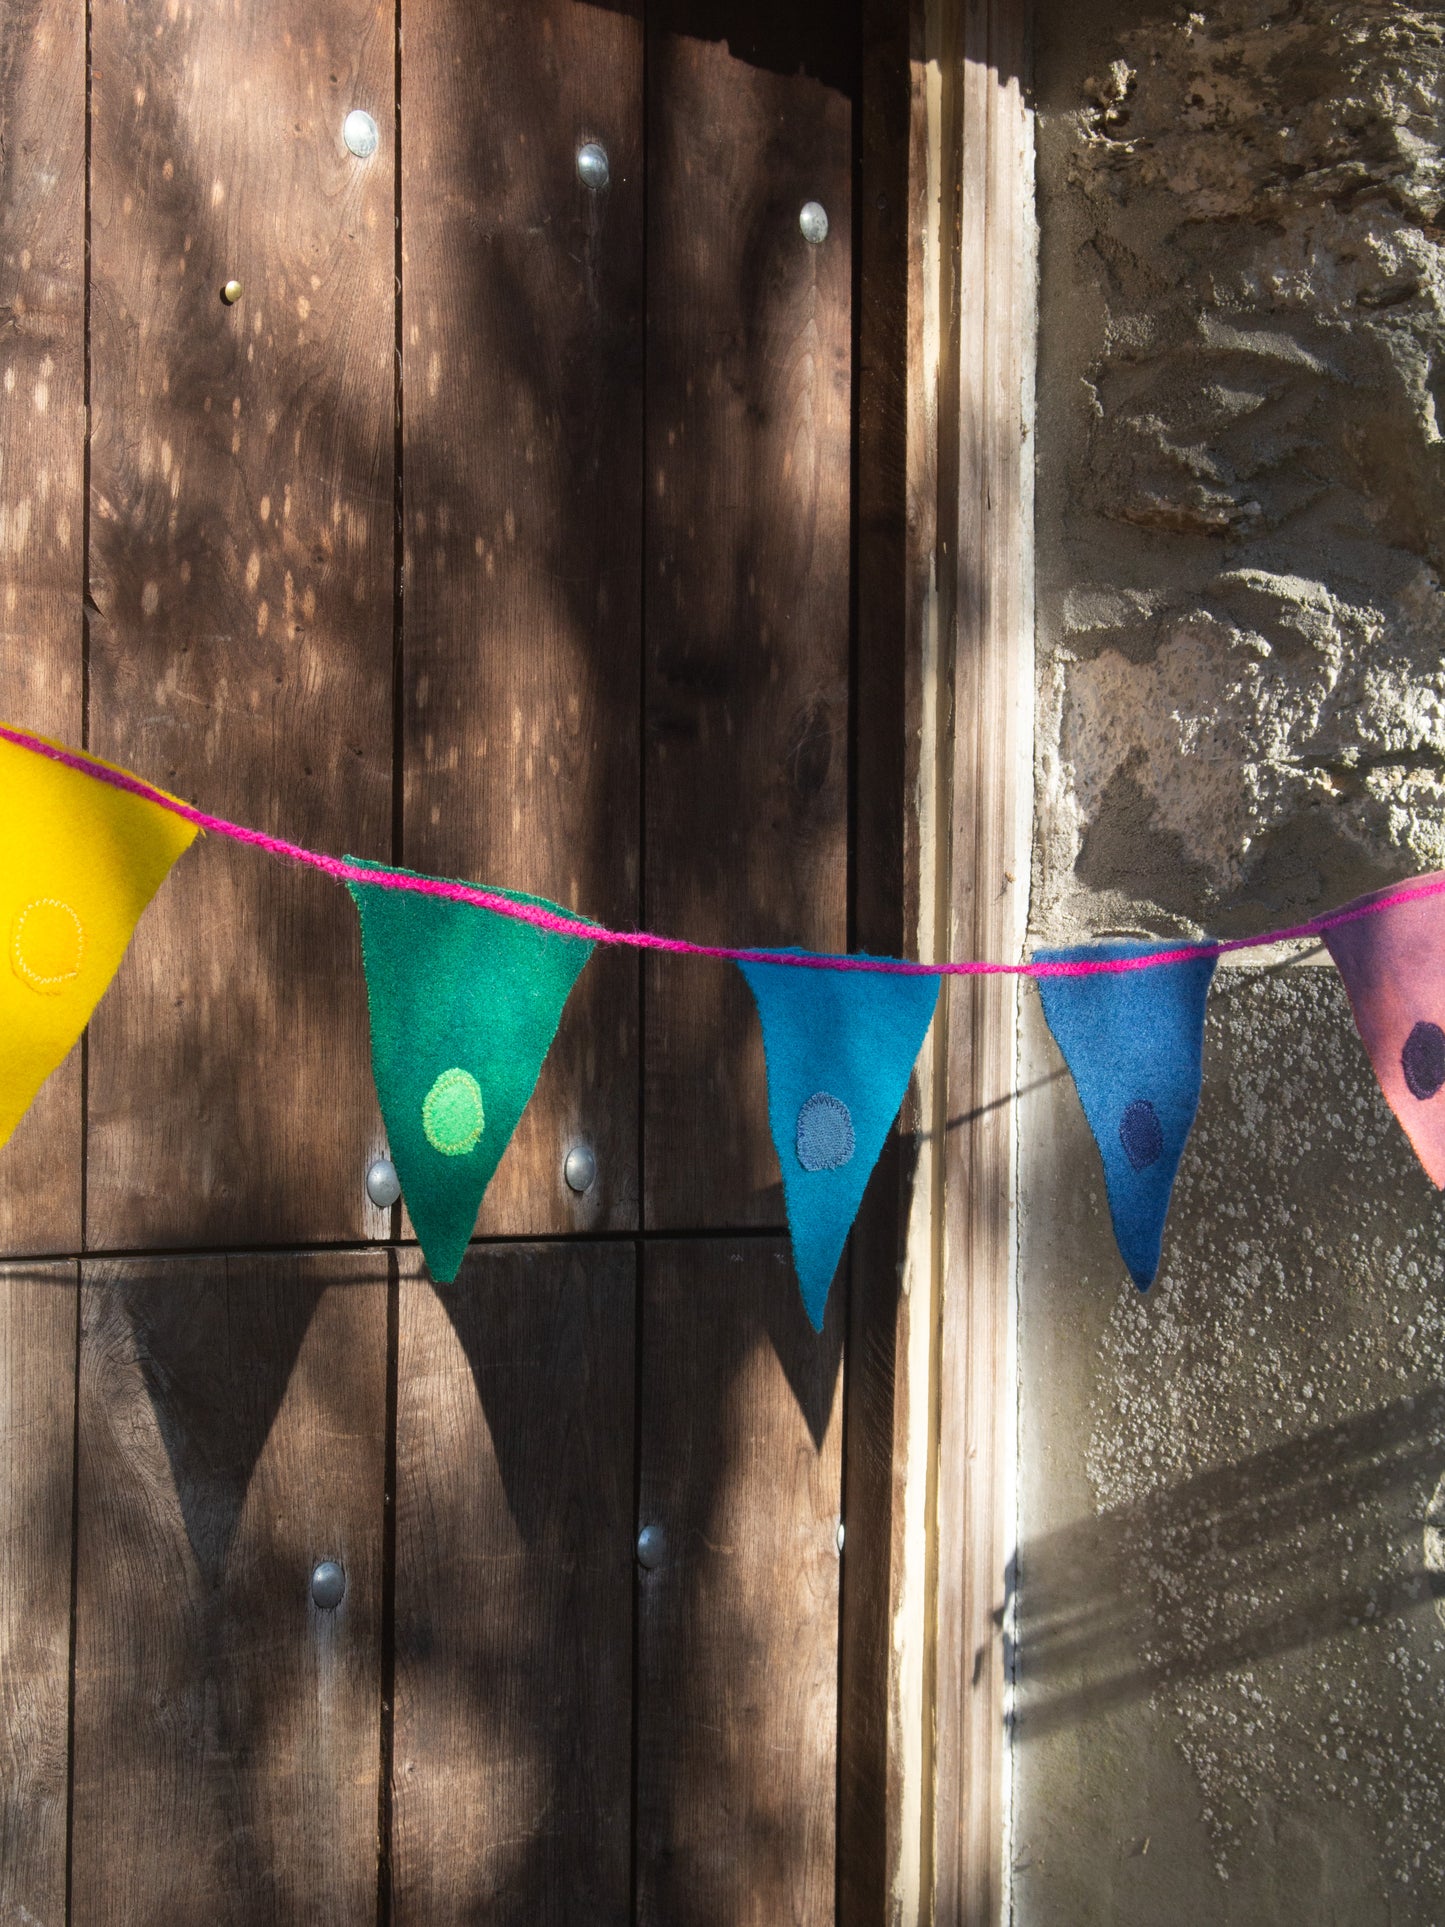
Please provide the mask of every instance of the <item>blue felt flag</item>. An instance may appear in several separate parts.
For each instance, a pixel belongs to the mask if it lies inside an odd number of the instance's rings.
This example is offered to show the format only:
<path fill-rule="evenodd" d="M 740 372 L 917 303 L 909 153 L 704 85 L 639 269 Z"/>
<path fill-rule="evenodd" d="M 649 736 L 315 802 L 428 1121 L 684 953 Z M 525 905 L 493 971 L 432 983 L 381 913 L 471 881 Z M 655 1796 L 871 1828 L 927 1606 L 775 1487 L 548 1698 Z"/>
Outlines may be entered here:
<path fill-rule="evenodd" d="M 1038 984 L 1045 1017 L 1068 1066 L 1101 1156 L 1116 1241 L 1130 1275 L 1146 1291 L 1157 1273 L 1165 1220 L 1180 1159 L 1197 1111 L 1201 1088 L 1205 1008 L 1216 959 L 1208 957 L 1117 973 L 1039 977 Z M 1172 946 L 1115 942 L 1036 952 L 1035 962 L 1137 957 Z"/>
<path fill-rule="evenodd" d="M 795 1268 L 813 1329 L 821 1331 L 830 1286 L 871 1172 L 899 1108 L 938 999 L 939 977 L 744 962 L 739 965 L 759 1008 L 766 1056 L 770 1127 L 780 1162 Z"/>

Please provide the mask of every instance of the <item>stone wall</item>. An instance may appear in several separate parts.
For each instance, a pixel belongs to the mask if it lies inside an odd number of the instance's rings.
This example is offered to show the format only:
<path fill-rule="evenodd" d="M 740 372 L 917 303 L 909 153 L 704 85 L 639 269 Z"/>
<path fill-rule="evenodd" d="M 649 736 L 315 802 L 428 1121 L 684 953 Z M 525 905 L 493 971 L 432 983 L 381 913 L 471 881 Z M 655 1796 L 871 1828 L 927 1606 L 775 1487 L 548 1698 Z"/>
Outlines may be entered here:
<path fill-rule="evenodd" d="M 1445 857 L 1445 610 L 1439 585 L 1445 541 L 1445 208 L 1445 17 L 1392 4 L 1234 0 L 1205 14 L 1084 11 L 1044 1 L 1040 57 L 1044 274 L 1039 442 L 1041 811 L 1035 916 L 1048 932 L 1114 920 L 1244 929 Z"/>
<path fill-rule="evenodd" d="M 1038 462 L 1038 824 L 1032 894 L 1037 942 L 1116 933 L 1243 932 L 1298 918 L 1445 857 L 1445 13 L 1380 2 L 1232 0 L 1207 12 L 1040 1 L 1037 58 L 1041 272 Z M 1021 1532 L 1014 1862 L 1018 1921 L 1437 1921 L 1445 1917 L 1440 1785 L 1445 1773 L 1445 1631 L 1434 1597 L 1445 1561 L 1445 1211 L 1377 1092 L 1334 973 L 1307 962 L 1221 972 L 1210 1012 L 1204 1108 L 1182 1170 L 1158 1284 L 1140 1299 L 1113 1252 L 1096 1153 L 1029 992 L 1021 1048 Z"/>

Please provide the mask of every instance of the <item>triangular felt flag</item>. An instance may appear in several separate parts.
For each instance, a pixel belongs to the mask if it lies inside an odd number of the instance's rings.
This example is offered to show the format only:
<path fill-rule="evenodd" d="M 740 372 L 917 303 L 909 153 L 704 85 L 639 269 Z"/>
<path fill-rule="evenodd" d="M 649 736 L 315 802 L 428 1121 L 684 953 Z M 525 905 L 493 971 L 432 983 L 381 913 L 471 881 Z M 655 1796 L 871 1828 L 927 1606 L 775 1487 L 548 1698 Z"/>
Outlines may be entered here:
<path fill-rule="evenodd" d="M 767 1073 L 770 1127 L 780 1163 L 795 1267 L 810 1322 L 820 1332 L 832 1279 L 871 1172 L 898 1111 L 938 998 L 939 977 L 742 962 L 739 966 L 752 991 L 761 1018 Z"/>
<path fill-rule="evenodd" d="M 1122 972 L 1038 978 L 1045 1017 L 1065 1059 L 1102 1158 L 1114 1232 L 1127 1269 L 1141 1291 L 1150 1286 L 1159 1266 L 1163 1229 L 1178 1167 L 1200 1100 L 1205 1010 L 1216 959 L 1209 957 Z M 1035 962 L 1099 960 L 1141 956 L 1170 946 L 1131 942 L 1037 951 Z"/>
<path fill-rule="evenodd" d="M 7 1140 L 45 1079 L 68 1054 L 116 972 L 137 921 L 172 866 L 198 833 L 193 825 L 155 803 L 0 738 L 0 938 L 6 949 L 0 965 L 0 1144 Z"/>
<path fill-rule="evenodd" d="M 402 1191 L 432 1276 L 449 1283 L 460 1267 L 483 1195 L 533 1091 L 571 989 L 595 946 L 587 940 L 555 933 L 472 904 L 392 886 L 348 884 L 359 911 L 370 1016 L 374 1081 Z M 543 899 L 497 890 L 514 901 L 558 909 Z M 387 868 L 349 858 L 363 868 Z"/>
<path fill-rule="evenodd" d="M 1437 1187 L 1445 1187 L 1445 1025 L 1445 895 L 1439 894 L 1388 907 L 1324 931 L 1324 940 L 1345 984 L 1355 1019 L 1385 1098 L 1401 1123 L 1424 1168 Z M 1398 893 L 1399 885 L 1344 906 L 1352 909 Z M 1445 881 L 1445 873 L 1433 873 L 1412 883 Z"/>

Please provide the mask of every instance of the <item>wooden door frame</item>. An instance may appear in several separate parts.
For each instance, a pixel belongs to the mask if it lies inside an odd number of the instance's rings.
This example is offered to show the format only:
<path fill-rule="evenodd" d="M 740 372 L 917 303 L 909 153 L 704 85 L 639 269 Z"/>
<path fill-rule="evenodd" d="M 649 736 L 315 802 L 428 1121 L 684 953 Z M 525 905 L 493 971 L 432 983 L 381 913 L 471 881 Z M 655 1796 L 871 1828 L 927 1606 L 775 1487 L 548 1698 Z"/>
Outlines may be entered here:
<path fill-rule="evenodd" d="M 1013 956 L 1022 945 L 1028 871 L 1032 693 L 1028 443 L 1033 331 L 1031 125 L 1026 86 L 1029 0 L 864 0 L 855 317 L 858 375 L 853 502 L 856 542 L 849 935 L 855 945 L 898 953 Z M 1005 1899 L 1007 1568 L 1013 1545 L 1011 1474 L 1015 994 L 1007 983 L 956 980 L 944 997 L 900 1138 L 891 1144 L 855 1235 L 847 1349 L 838 1804 L 838 1921 L 988 1922 Z M 82 369 L 78 342 L 66 339 L 66 406 L 52 374 L 49 425 L 70 445 Z M 82 182 L 65 185 L 67 272 L 81 259 Z M 40 626 L 75 635 L 79 587 L 54 603 Z M 80 1327 L 47 1303 L 55 1343 L 73 1357 Z M 64 69 L 74 101 L 86 79 L 72 40 Z M 80 738 L 77 707 L 68 724 L 47 713 L 44 726 Z M 69 1602 L 57 1593 L 50 1619 L 70 1632 Z M 64 1678 L 64 1641 L 45 1686 Z"/>
<path fill-rule="evenodd" d="M 1032 432 L 1036 270 L 1029 0 L 865 0 L 859 148 L 857 558 L 852 943 L 914 954 L 1018 959 L 1026 937 L 1033 795 Z M 1018 980 L 953 978 L 946 987 L 894 1155 L 855 1231 L 846 1390 L 844 1501 L 849 1537 L 867 1556 L 844 1561 L 840 1662 L 838 1921 L 985 1927 L 1006 1911 L 1011 1578 L 1014 1543 L 1015 1074 Z"/>

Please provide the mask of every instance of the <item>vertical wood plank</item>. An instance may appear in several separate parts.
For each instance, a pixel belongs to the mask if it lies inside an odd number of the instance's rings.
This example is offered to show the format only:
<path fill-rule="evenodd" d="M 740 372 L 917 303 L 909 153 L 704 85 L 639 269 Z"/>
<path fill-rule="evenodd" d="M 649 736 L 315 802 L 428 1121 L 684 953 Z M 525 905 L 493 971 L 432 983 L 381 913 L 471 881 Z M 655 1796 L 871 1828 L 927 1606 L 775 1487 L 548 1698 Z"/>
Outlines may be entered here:
<path fill-rule="evenodd" d="M 821 1340 L 807 1326 L 783 1241 L 662 1241 L 646 1246 L 642 1311 L 640 1525 L 661 1527 L 665 1549 L 660 1565 L 639 1575 L 637 1919 L 658 1927 L 806 1927 L 834 1920 L 841 1399 L 838 1394 L 842 1307 L 835 1293 Z"/>
<path fill-rule="evenodd" d="M 836 951 L 846 947 L 852 326 L 852 101 L 856 83 L 856 16 L 820 4 L 743 10 L 722 38 L 715 9 L 689 0 L 664 0 L 649 11 L 645 914 L 650 926 L 704 942 L 793 943 Z M 782 1223 L 781 1187 L 766 1125 L 762 1048 L 751 1000 L 736 970 L 651 959 L 646 967 L 645 1143 L 645 1221 L 654 1228 Z M 800 233 L 799 210 L 810 200 L 826 208 L 828 239 L 814 246 Z"/>
<path fill-rule="evenodd" d="M 72 1918 L 118 1927 L 131 1923 L 330 1923 L 343 1927 L 376 1917 L 387 1257 L 361 1253 L 91 1262 L 85 1268 L 81 1373 Z M 324 1612 L 310 1598 L 310 1573 L 321 1559 L 339 1560 L 347 1577 L 342 1603 Z"/>
<path fill-rule="evenodd" d="M 58 1924 L 65 1916 L 73 1441 L 77 1271 L 73 1263 L 0 1268 L 0 1683 L 5 1713 L 0 1724 L 0 1920 Z"/>
<path fill-rule="evenodd" d="M 489 1918 L 561 1927 L 609 1927 L 629 1912 L 632 1664 L 635 1255 L 631 1245 L 550 1245 L 473 1251 L 453 1287 L 432 1287 L 417 1259 L 402 1287 L 398 1383 L 394 1921 L 434 1927 Z"/>
<path fill-rule="evenodd" d="M 83 0 L 25 0 L 0 12 L 0 373 L 0 718 L 78 743 L 83 732 L 84 335 L 85 11 Z M 50 1079 L 0 1155 L 0 1252 L 78 1250 L 81 1219 L 81 1053 L 77 1048 Z"/>
<path fill-rule="evenodd" d="M 313 846 L 390 855 L 394 413 L 393 12 L 386 0 L 324 0 L 300 13 L 280 0 L 179 8 L 159 0 L 96 0 L 93 24 L 91 746 L 212 809 Z M 159 896 L 91 1030 L 87 1234 L 92 1248 L 346 1238 L 379 1228 L 363 1216 L 363 1170 L 380 1133 L 369 1086 L 364 995 L 352 909 L 343 892 L 253 853 L 218 844 L 191 852 Z M 375 114 L 383 140 L 366 162 L 345 151 L 340 127 L 353 106 Z M 245 293 L 229 308 L 218 291 L 234 275 Z"/>
<path fill-rule="evenodd" d="M 1028 90 L 1029 0 L 987 0 L 986 5 L 948 8 L 958 54 L 951 165 L 956 211 L 956 418 L 941 431 L 956 440 L 957 601 L 954 625 L 951 940 L 954 954 L 1016 959 L 1025 939 L 1032 789 L 1032 608 L 1027 544 L 1031 497 L 1024 438 L 1030 410 L 1034 302 L 1031 234 L 1032 120 Z M 947 1104 L 962 1126 L 950 1135 L 946 1172 L 944 1284 L 939 1354 L 939 1422 L 935 1829 L 935 1915 L 940 1927 L 984 1927 L 1001 1917 L 1003 1886 L 1007 1615 L 1012 1551 L 1012 1306 L 1015 1224 L 1016 979 L 976 978 L 949 982 Z"/>
<path fill-rule="evenodd" d="M 928 201 L 928 122 L 923 5 L 864 0 L 859 212 L 857 473 L 858 507 L 853 936 L 858 948 L 898 955 L 936 955 L 932 831 L 936 757 L 936 647 L 932 632 L 931 573 L 937 529 L 936 350 L 925 336 L 925 236 L 937 214 Z M 926 1742 L 920 1672 L 925 1580 L 916 1527 L 909 1540 L 909 1512 L 921 1518 L 928 1467 L 917 1443 L 927 1424 L 909 1401 L 928 1402 L 927 1376 L 911 1365 L 931 1329 L 931 1205 L 938 1148 L 924 1103 L 934 1089 L 932 1042 L 864 1200 L 852 1240 L 843 1474 L 848 1553 L 842 1568 L 839 1719 L 839 1927 L 915 1920 L 923 1887 L 921 1803 Z M 915 1628 L 910 1644 L 899 1639 L 900 1614 Z"/>
<path fill-rule="evenodd" d="M 412 866 L 539 892 L 587 914 L 626 925 L 638 919 L 639 823 L 638 772 L 642 447 L 642 45 L 639 3 L 599 7 L 576 0 L 538 0 L 524 7 L 407 0 L 403 96 L 405 624 L 404 851 Z M 638 962 L 627 953 L 596 954 L 571 1000 L 534 1097 L 488 1191 L 479 1229 L 496 1235 L 636 1225 Z M 580 1141 L 594 1147 L 598 1178 L 580 1197 L 562 1179 L 566 1149 Z M 589 140 L 605 147 L 611 177 L 599 192 L 578 180 L 577 149 Z"/>

